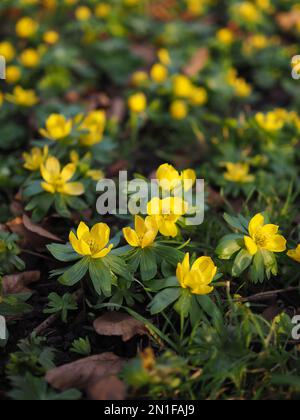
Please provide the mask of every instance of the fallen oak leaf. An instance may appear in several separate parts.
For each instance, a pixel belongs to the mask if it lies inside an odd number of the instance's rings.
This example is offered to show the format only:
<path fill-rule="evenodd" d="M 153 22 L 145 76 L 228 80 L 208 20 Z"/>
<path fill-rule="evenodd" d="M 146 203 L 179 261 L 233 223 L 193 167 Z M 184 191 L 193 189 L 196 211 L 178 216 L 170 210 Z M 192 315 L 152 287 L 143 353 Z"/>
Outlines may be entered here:
<path fill-rule="evenodd" d="M 208 48 L 204 47 L 199 49 L 198 49 L 188 64 L 184 67 L 183 71 L 187 76 L 192 77 L 196 75 L 204 68 L 207 63 L 209 59 L 209 53 Z"/>
<path fill-rule="evenodd" d="M 39 236 L 52 240 L 56 242 L 62 242 L 62 241 L 59 237 L 45 229 L 41 226 L 36 224 L 25 214 L 23 216 L 23 221 L 25 228 L 31 232 L 36 234 Z"/>
<path fill-rule="evenodd" d="M 112 353 L 103 353 L 103 354 L 91 356 L 50 370 L 46 373 L 45 379 L 52 387 L 61 391 L 74 388 L 85 390 L 91 398 L 99 399 L 101 395 L 100 391 L 102 386 L 106 388 L 106 394 L 109 394 L 111 399 L 118 399 L 114 397 L 120 396 L 120 385 L 116 389 L 116 394 L 114 394 L 114 389 L 108 389 L 107 384 L 108 382 L 113 386 L 117 385 L 115 380 L 111 380 L 111 377 L 117 375 L 121 370 L 126 360 L 119 357 Z"/>
<path fill-rule="evenodd" d="M 300 11 L 298 10 L 291 10 L 293 11 L 280 13 L 276 16 L 276 19 L 279 25 L 283 30 L 288 31 L 290 30 L 298 24 L 299 24 L 300 20 Z"/>
<path fill-rule="evenodd" d="M 24 293 L 32 292 L 27 286 L 40 280 L 41 275 L 40 271 L 26 271 L 28 272 L 19 273 L 11 275 L 7 275 L 2 278 L 2 291 L 4 296 L 6 295 Z"/>
<path fill-rule="evenodd" d="M 115 375 L 111 375 L 100 380 L 88 387 L 87 392 L 89 398 L 96 401 L 119 400 L 124 400 L 126 396 L 126 387 L 124 383 Z"/>
<path fill-rule="evenodd" d="M 147 335 L 148 331 L 145 325 L 131 316 L 125 313 L 117 312 L 108 312 L 103 315 L 95 320 L 93 324 L 94 329 L 99 335 L 110 336 L 120 336 L 124 342 L 128 341 L 132 338 L 137 335 Z"/>

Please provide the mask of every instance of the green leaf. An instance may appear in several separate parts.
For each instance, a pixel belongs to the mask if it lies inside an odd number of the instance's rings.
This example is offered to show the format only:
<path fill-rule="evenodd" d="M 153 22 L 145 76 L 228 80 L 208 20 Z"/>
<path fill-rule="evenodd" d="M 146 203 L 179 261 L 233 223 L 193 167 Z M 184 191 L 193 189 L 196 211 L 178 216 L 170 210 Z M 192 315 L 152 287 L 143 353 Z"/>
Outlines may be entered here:
<path fill-rule="evenodd" d="M 112 281 L 112 275 L 110 270 L 104 263 L 101 259 L 90 259 L 89 264 L 89 272 L 93 286 L 98 295 L 102 295 L 102 293 L 107 297 L 111 297 Z"/>
<path fill-rule="evenodd" d="M 156 276 L 157 272 L 157 261 L 156 256 L 152 249 L 151 248 L 147 248 L 140 251 L 140 266 L 141 276 L 143 281 L 148 281 L 152 279 Z"/>
<path fill-rule="evenodd" d="M 254 257 L 250 272 L 250 276 L 252 281 L 255 283 L 261 283 L 264 281 L 265 275 L 265 271 L 263 255 L 261 251 L 259 250 Z"/>
<path fill-rule="evenodd" d="M 154 248 L 153 249 L 158 257 L 162 260 L 164 260 L 173 266 L 177 266 L 178 263 L 182 261 L 184 257 L 184 253 L 183 252 L 169 246 L 159 244 L 155 244 Z"/>
<path fill-rule="evenodd" d="M 178 299 L 181 293 L 181 287 L 171 287 L 173 288 L 168 288 L 162 291 L 157 294 L 149 305 L 149 308 L 152 315 L 154 315 L 160 313 Z"/>
<path fill-rule="evenodd" d="M 58 261 L 65 262 L 75 261 L 81 258 L 74 250 L 70 244 L 64 244 L 66 245 L 58 244 L 51 244 L 46 246 L 49 251 Z"/>
<path fill-rule="evenodd" d="M 225 221 L 233 228 L 238 230 L 246 234 L 247 234 L 247 230 L 243 225 L 243 224 L 239 218 L 231 216 L 226 213 L 225 213 L 223 217 L 224 217 Z"/>
<path fill-rule="evenodd" d="M 192 294 L 187 290 L 182 288 L 181 295 L 175 305 L 174 308 L 178 314 L 184 317 L 185 318 L 189 315 L 192 305 Z"/>
<path fill-rule="evenodd" d="M 62 194 L 57 194 L 55 197 L 55 206 L 57 213 L 61 216 L 65 218 L 70 218 L 71 214 L 67 207 L 67 204 L 65 198 Z"/>
<path fill-rule="evenodd" d="M 233 264 L 232 271 L 232 275 L 235 277 L 239 277 L 250 265 L 253 259 L 253 257 L 247 250 L 243 249 L 237 255 Z"/>
<path fill-rule="evenodd" d="M 84 257 L 65 272 L 58 280 L 61 284 L 68 286 L 73 286 L 79 282 L 86 274 L 88 270 L 90 258 L 88 257 Z"/>
<path fill-rule="evenodd" d="M 177 278 L 173 276 L 165 279 L 155 280 L 151 280 L 151 281 L 148 286 L 148 283 L 147 286 L 153 292 L 157 292 L 163 289 L 165 289 L 171 287 L 178 287 L 179 285 L 178 279 Z"/>
<path fill-rule="evenodd" d="M 133 281 L 133 276 L 128 266 L 122 258 L 118 256 L 109 254 L 104 258 L 103 259 L 104 264 L 114 273 L 119 276 L 123 277 L 130 282 Z"/>
<path fill-rule="evenodd" d="M 243 240 L 243 236 L 241 235 L 231 234 L 233 235 L 228 235 L 223 238 L 219 243 L 216 249 L 216 253 L 219 257 L 221 259 L 225 260 L 229 260 L 233 255 L 234 254 L 242 248 L 244 242 Z"/>

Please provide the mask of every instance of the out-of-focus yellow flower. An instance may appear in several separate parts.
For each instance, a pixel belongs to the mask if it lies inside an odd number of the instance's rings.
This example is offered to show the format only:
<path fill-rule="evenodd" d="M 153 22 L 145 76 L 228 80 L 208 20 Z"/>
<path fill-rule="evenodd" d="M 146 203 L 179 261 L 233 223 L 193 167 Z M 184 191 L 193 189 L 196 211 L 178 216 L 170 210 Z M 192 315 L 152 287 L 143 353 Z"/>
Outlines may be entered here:
<path fill-rule="evenodd" d="M 59 40 L 60 37 L 58 32 L 53 30 L 49 31 L 48 31 L 43 35 L 43 39 L 47 44 L 52 45 L 56 44 Z"/>
<path fill-rule="evenodd" d="M 147 72 L 143 71 L 136 71 L 132 76 L 131 81 L 133 85 L 138 86 L 142 85 L 142 84 L 148 80 L 148 76 Z"/>
<path fill-rule="evenodd" d="M 223 28 L 219 30 L 218 31 L 216 35 L 217 39 L 220 43 L 221 43 L 225 45 L 231 45 L 234 41 L 235 37 L 233 32 L 228 28 Z"/>
<path fill-rule="evenodd" d="M 299 263 L 300 263 L 300 244 L 299 244 L 296 249 L 292 250 L 289 250 L 287 253 L 288 256 L 295 261 Z"/>
<path fill-rule="evenodd" d="M 159 63 L 156 64 L 155 63 L 151 69 L 151 72 L 150 72 L 152 80 L 156 82 L 157 83 L 162 83 L 166 81 L 168 77 L 168 69 L 163 65 Z"/>
<path fill-rule="evenodd" d="M 204 11 L 204 7 L 206 3 L 206 1 L 204 0 L 186 0 L 187 5 L 187 9 L 190 14 L 197 16 L 202 15 Z"/>
<path fill-rule="evenodd" d="M 182 120 L 186 118 L 188 114 L 188 107 L 185 101 L 181 100 L 174 100 L 171 104 L 170 109 L 170 113 L 173 118 L 177 120 Z"/>
<path fill-rule="evenodd" d="M 190 103 L 195 106 L 201 106 L 207 103 L 208 99 L 208 95 L 206 89 L 202 87 L 193 87 L 190 97 Z"/>
<path fill-rule="evenodd" d="M 159 60 L 164 66 L 168 66 L 171 65 L 172 61 L 168 50 L 164 48 L 160 49 L 159 48 L 158 55 Z"/>
<path fill-rule="evenodd" d="M 106 120 L 106 115 L 104 111 L 100 110 L 96 111 L 91 111 L 84 119 L 80 125 L 79 129 L 86 132 L 80 136 L 80 141 L 81 145 L 89 147 L 101 142 L 103 140 L 103 136 L 105 128 Z"/>
<path fill-rule="evenodd" d="M 95 16 L 99 18 L 105 18 L 110 14 L 111 10 L 111 5 L 107 3 L 101 3 L 97 5 L 95 9 Z"/>
<path fill-rule="evenodd" d="M 188 204 L 178 197 L 169 197 L 161 200 L 157 196 L 148 203 L 147 208 L 147 212 L 149 216 L 154 216 L 159 232 L 164 236 L 176 237 L 178 233 L 178 228 L 176 224 L 180 218 L 182 216 L 186 214 L 188 210 Z"/>
<path fill-rule="evenodd" d="M 29 107 L 31 107 L 35 105 L 39 102 L 39 100 L 34 90 L 26 90 L 24 89 L 20 86 L 16 86 L 14 89 L 12 94 L 8 94 L 6 95 L 6 99 L 10 102 L 20 106 Z"/>
<path fill-rule="evenodd" d="M 40 129 L 40 133 L 42 136 L 55 141 L 60 140 L 62 140 L 69 136 L 72 130 L 72 120 L 68 120 L 64 115 L 58 114 L 51 114 L 48 118 L 45 125 L 47 127 L 44 129 Z"/>
<path fill-rule="evenodd" d="M 145 370 L 150 372 L 155 366 L 156 362 L 155 355 L 153 349 L 150 347 L 148 347 L 140 353 L 140 354 L 142 365 Z"/>
<path fill-rule="evenodd" d="M 24 152 L 23 154 L 23 158 L 25 162 L 23 166 L 26 169 L 33 172 L 39 170 L 41 166 L 45 161 L 47 159 L 49 150 L 47 146 L 46 145 L 43 149 L 36 147 L 32 148 L 30 153 Z"/>
<path fill-rule="evenodd" d="M 69 182 L 74 177 L 76 170 L 76 166 L 72 163 L 68 164 L 62 170 L 60 163 L 56 157 L 50 156 L 41 166 L 41 175 L 45 182 L 42 182 L 41 185 L 44 190 L 52 194 L 58 193 L 67 195 L 76 196 L 81 196 L 84 192 L 84 187 L 82 183 L 78 182 Z"/>
<path fill-rule="evenodd" d="M 188 77 L 184 75 L 175 75 L 172 80 L 173 84 L 173 92 L 174 96 L 181 98 L 189 98 L 191 94 L 193 88 L 193 84 L 192 83 Z"/>
<path fill-rule="evenodd" d="M 16 31 L 17 35 L 21 38 L 29 38 L 33 36 L 37 31 L 39 27 L 38 23 L 36 21 L 29 17 L 23 17 L 17 22 L 16 27 Z"/>
<path fill-rule="evenodd" d="M 246 163 L 233 163 L 228 162 L 226 165 L 227 172 L 224 174 L 224 178 L 229 181 L 231 182 L 240 183 L 248 183 L 253 182 L 255 178 L 253 175 L 249 174 L 250 168 L 248 164 Z"/>
<path fill-rule="evenodd" d="M 172 165 L 166 163 L 160 166 L 156 172 L 156 178 L 158 181 L 160 187 L 165 191 L 172 191 L 177 188 L 183 186 L 184 190 L 187 191 L 191 189 L 194 185 L 196 181 L 196 174 L 194 170 L 190 169 L 185 170 L 179 173 Z"/>
<path fill-rule="evenodd" d="M 38 66 L 40 62 L 40 56 L 38 52 L 34 49 L 25 49 L 20 55 L 19 59 L 21 63 L 24 67 L 33 68 Z"/>
<path fill-rule="evenodd" d="M 15 48 L 14 47 L 10 42 L 6 41 L 0 43 L 0 55 L 4 57 L 7 63 L 13 60 L 16 54 Z"/>
<path fill-rule="evenodd" d="M 46 9 L 53 12 L 54 11 L 56 10 L 57 6 L 57 0 L 42 0 L 43 6 Z"/>
<path fill-rule="evenodd" d="M 274 9 L 272 5 L 270 0 L 255 0 L 255 3 L 258 8 L 263 11 L 269 13 L 273 11 Z"/>
<path fill-rule="evenodd" d="M 124 4 L 128 6 L 135 6 L 139 4 L 140 2 L 140 0 L 123 0 Z"/>
<path fill-rule="evenodd" d="M 250 41 L 253 47 L 257 49 L 263 49 L 267 47 L 268 45 L 268 40 L 266 36 L 262 34 L 256 34 L 251 37 Z"/>
<path fill-rule="evenodd" d="M 245 1 L 235 6 L 234 7 L 240 19 L 247 22 L 255 23 L 261 20 L 261 15 L 258 9 L 254 4 L 249 1 Z"/>
<path fill-rule="evenodd" d="M 4 102 L 4 95 L 1 91 L 0 93 L 0 107 L 2 107 Z"/>
<path fill-rule="evenodd" d="M 158 232 L 158 229 L 155 218 L 149 215 L 145 220 L 139 216 L 135 216 L 135 230 L 129 227 L 124 228 L 123 231 L 124 236 L 129 245 L 133 247 L 139 247 L 143 249 L 153 245 Z"/>
<path fill-rule="evenodd" d="M 103 171 L 99 170 L 89 169 L 92 156 L 91 153 L 86 153 L 82 159 L 80 161 L 80 158 L 78 152 L 74 150 L 73 149 L 70 153 L 70 158 L 71 162 L 75 164 L 83 174 L 89 178 L 90 178 L 95 181 L 98 181 L 104 178 L 104 174 Z"/>
<path fill-rule="evenodd" d="M 242 98 L 247 97 L 252 93 L 252 89 L 251 85 L 247 83 L 245 79 L 241 78 L 238 77 L 236 69 L 230 69 L 227 76 L 227 80 L 229 84 L 229 85 L 233 87 L 237 96 Z"/>
<path fill-rule="evenodd" d="M 275 132 L 281 130 L 284 126 L 285 122 L 283 118 L 275 112 L 271 111 L 273 112 L 268 112 L 267 114 L 259 113 L 256 114 L 255 119 L 258 125 L 265 130 L 271 132 Z"/>
<path fill-rule="evenodd" d="M 18 82 L 20 80 L 21 76 L 21 71 L 19 67 L 14 65 L 13 65 L 6 67 L 6 82 L 10 84 L 14 84 Z"/>
<path fill-rule="evenodd" d="M 265 220 L 263 214 L 258 214 L 253 217 L 249 224 L 249 236 L 244 236 L 245 245 L 248 251 L 251 255 L 255 255 L 260 249 L 267 250 L 271 252 L 284 252 L 286 249 L 286 240 L 283 236 L 278 234 L 279 226 L 271 224 L 265 224 Z"/>
<path fill-rule="evenodd" d="M 74 5 L 78 3 L 80 1 L 78 0 L 64 0 L 64 3 L 68 5 Z"/>
<path fill-rule="evenodd" d="M 93 226 L 91 230 L 88 227 L 84 222 L 81 222 L 78 227 L 76 236 L 72 231 L 69 236 L 69 240 L 73 248 L 77 254 L 84 256 L 89 256 L 94 259 L 98 259 L 106 257 L 109 254 L 113 247 L 113 245 L 110 245 L 107 247 L 110 237 L 110 229 L 108 225 L 103 223 L 99 223 Z"/>
<path fill-rule="evenodd" d="M 206 295 L 211 293 L 215 289 L 211 284 L 217 272 L 217 268 L 212 259 L 204 256 L 197 259 L 191 267 L 190 264 L 190 256 L 188 252 L 184 258 L 183 262 L 178 264 L 177 269 L 176 275 L 179 282 L 182 288 L 189 289 L 192 294 L 201 295 Z"/>
<path fill-rule="evenodd" d="M 80 6 L 76 9 L 75 14 L 75 16 L 78 21 L 86 21 L 90 19 L 92 15 L 92 13 L 89 7 L 85 6 Z"/>
<path fill-rule="evenodd" d="M 128 103 L 129 109 L 133 112 L 139 114 L 137 113 L 141 113 L 145 111 L 147 107 L 147 99 L 144 93 L 136 93 L 129 98 Z"/>
<path fill-rule="evenodd" d="M 98 182 L 104 178 L 104 172 L 100 170 L 97 170 L 91 169 L 87 171 L 86 175 L 94 181 Z"/>

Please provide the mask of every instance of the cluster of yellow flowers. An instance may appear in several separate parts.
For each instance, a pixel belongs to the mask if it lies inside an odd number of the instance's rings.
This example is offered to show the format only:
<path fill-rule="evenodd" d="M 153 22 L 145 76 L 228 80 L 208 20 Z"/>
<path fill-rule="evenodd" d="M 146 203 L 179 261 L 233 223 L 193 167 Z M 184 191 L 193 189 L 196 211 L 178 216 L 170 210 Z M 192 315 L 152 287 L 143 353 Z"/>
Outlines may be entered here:
<path fill-rule="evenodd" d="M 106 115 L 104 111 L 98 110 L 96 111 L 91 111 L 87 116 L 79 115 L 72 119 L 67 119 L 64 115 L 58 114 L 53 114 L 48 117 L 44 128 L 40 130 L 40 134 L 47 139 L 54 141 L 62 141 L 68 139 L 72 132 L 74 130 L 79 133 L 79 144 L 82 146 L 90 147 L 102 141 L 106 122 Z"/>
<path fill-rule="evenodd" d="M 250 183 L 254 181 L 255 179 L 254 175 L 249 174 L 250 170 L 249 164 L 245 163 L 237 163 L 227 162 L 226 164 L 226 168 L 227 170 L 224 175 L 224 178 L 228 181 L 236 183 Z"/>
<path fill-rule="evenodd" d="M 227 82 L 234 90 L 236 95 L 241 98 L 245 98 L 250 96 L 252 92 L 252 88 L 251 86 L 244 78 L 238 77 L 237 70 L 232 68 L 233 69 L 230 69 L 227 75 Z"/>
<path fill-rule="evenodd" d="M 279 108 L 272 111 L 265 113 L 257 113 L 255 117 L 256 123 L 264 130 L 268 132 L 276 132 L 282 130 L 286 124 L 291 124 L 295 126 L 300 131 L 300 118 L 298 114 L 294 111 L 290 112 L 281 108 Z"/>

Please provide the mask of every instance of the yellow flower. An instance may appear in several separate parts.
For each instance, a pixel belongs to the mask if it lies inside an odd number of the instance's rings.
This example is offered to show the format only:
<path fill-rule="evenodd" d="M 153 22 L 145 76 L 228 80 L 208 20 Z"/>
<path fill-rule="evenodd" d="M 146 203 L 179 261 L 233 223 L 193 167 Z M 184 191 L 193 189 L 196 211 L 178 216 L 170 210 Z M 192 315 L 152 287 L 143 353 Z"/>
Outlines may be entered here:
<path fill-rule="evenodd" d="M 128 101 L 128 105 L 131 111 L 135 113 L 141 113 L 145 111 L 147 106 L 147 99 L 144 93 L 136 93 L 130 97 Z"/>
<path fill-rule="evenodd" d="M 19 58 L 21 63 L 24 67 L 33 68 L 38 66 L 40 62 L 40 56 L 38 52 L 36 50 L 32 49 L 26 49 L 21 53 Z"/>
<path fill-rule="evenodd" d="M 252 89 L 251 85 L 247 83 L 245 79 L 241 78 L 238 77 L 236 69 L 232 68 L 234 69 L 230 69 L 227 76 L 227 80 L 230 85 L 234 88 L 235 92 L 238 97 L 247 97 L 252 93 Z"/>
<path fill-rule="evenodd" d="M 168 77 L 168 69 L 163 65 L 159 63 L 155 64 L 154 64 L 151 70 L 151 79 L 157 83 L 162 83 L 166 81 Z"/>
<path fill-rule="evenodd" d="M 164 48 L 163 48 L 158 51 L 158 56 L 159 60 L 164 66 L 168 66 L 172 63 L 170 55 L 168 50 Z"/>
<path fill-rule="evenodd" d="M 286 240 L 283 236 L 278 234 L 279 226 L 271 224 L 265 224 L 265 220 L 263 214 L 258 214 L 254 217 L 253 217 L 249 224 L 249 236 L 244 237 L 246 247 L 248 251 L 251 255 L 255 255 L 260 249 L 267 250 L 271 252 L 282 252 L 286 250 Z"/>
<path fill-rule="evenodd" d="M 208 97 L 207 90 L 201 87 L 193 87 L 192 92 L 191 90 L 190 100 L 191 104 L 195 106 L 201 106 L 207 103 Z"/>
<path fill-rule="evenodd" d="M 177 120 L 182 120 L 186 118 L 188 114 L 188 108 L 186 103 L 182 100 L 176 100 L 172 102 L 170 108 L 170 113 L 173 118 Z"/>
<path fill-rule="evenodd" d="M 258 125 L 265 130 L 271 132 L 279 131 L 283 128 L 285 123 L 284 119 L 280 115 L 275 112 L 270 112 L 266 114 L 260 113 L 256 113 L 255 119 Z"/>
<path fill-rule="evenodd" d="M 173 93 L 176 97 L 185 98 L 189 98 L 191 94 L 193 87 L 192 83 L 189 78 L 183 75 L 175 75 L 172 80 L 173 84 Z"/>
<path fill-rule="evenodd" d="M 9 62 L 13 60 L 16 54 L 15 48 L 13 46 L 10 42 L 5 41 L 0 43 L 0 55 L 4 57 L 7 62 Z"/>
<path fill-rule="evenodd" d="M 210 285 L 212 282 L 217 272 L 217 268 L 214 263 L 212 259 L 204 256 L 197 259 L 191 267 L 190 264 L 190 256 L 187 252 L 183 261 L 183 262 L 178 264 L 176 275 L 179 282 L 182 288 L 186 289 L 186 288 L 190 289 L 192 294 L 201 295 L 206 295 L 211 293 L 214 289 L 214 287 Z"/>
<path fill-rule="evenodd" d="M 261 15 L 256 6 L 249 1 L 245 1 L 240 4 L 241 5 L 236 6 L 238 15 L 242 20 L 252 22 L 256 22 L 260 20 L 261 19 Z"/>
<path fill-rule="evenodd" d="M 223 28 L 219 30 L 216 35 L 218 41 L 223 44 L 226 45 L 231 45 L 234 41 L 234 33 L 228 28 Z"/>
<path fill-rule="evenodd" d="M 98 259 L 103 258 L 108 255 L 113 247 L 113 245 L 110 245 L 107 247 L 110 237 L 110 229 L 107 224 L 101 223 L 94 225 L 91 230 L 88 227 L 84 222 L 81 222 L 78 227 L 76 236 L 72 231 L 69 236 L 69 240 L 73 248 L 77 254 L 84 256 L 89 256 L 94 259 Z"/>
<path fill-rule="evenodd" d="M 271 12 L 273 11 L 273 7 L 270 1 L 271 0 L 255 0 L 255 2 L 258 8 L 265 12 Z"/>
<path fill-rule="evenodd" d="M 48 44 L 52 45 L 56 44 L 59 40 L 60 37 L 58 32 L 51 30 L 52 31 L 47 31 L 43 36 L 43 40 Z"/>
<path fill-rule="evenodd" d="M 106 120 L 106 115 L 104 111 L 100 110 L 96 111 L 93 111 L 88 114 L 82 122 L 78 128 L 86 133 L 81 135 L 80 140 L 81 145 L 86 146 L 92 146 L 102 141 L 105 128 Z"/>
<path fill-rule="evenodd" d="M 195 183 L 196 179 L 196 174 L 194 170 L 190 169 L 185 170 L 180 173 L 171 165 L 166 163 L 166 164 L 161 165 L 158 169 L 156 173 L 156 178 L 158 181 L 159 185 L 163 190 L 168 191 L 172 191 L 178 187 L 183 185 L 185 192 L 191 189 Z"/>
<path fill-rule="evenodd" d="M 249 165 L 246 163 L 233 163 L 229 162 L 227 163 L 226 164 L 227 171 L 224 175 L 224 178 L 228 181 L 239 183 L 248 183 L 253 182 L 255 178 L 254 176 L 249 174 L 249 169 L 250 171 Z"/>
<path fill-rule="evenodd" d="M 15 84 L 16 83 L 20 80 L 21 76 L 21 71 L 19 67 L 18 66 L 10 65 L 12 66 L 8 66 L 6 70 L 6 79 L 7 83 L 11 84 Z"/>
<path fill-rule="evenodd" d="M 8 101 L 17 105 L 27 107 L 31 107 L 35 105 L 40 101 L 33 90 L 26 90 L 24 89 L 20 86 L 16 86 L 13 91 L 13 94 L 7 94 L 6 97 Z"/>
<path fill-rule="evenodd" d="M 111 5 L 110 5 L 107 3 L 101 3 L 97 5 L 95 9 L 95 16 L 101 18 L 106 18 L 109 14 L 111 11 Z"/>
<path fill-rule="evenodd" d="M 48 147 L 46 146 L 42 149 L 35 147 L 31 149 L 31 153 L 24 152 L 23 154 L 23 158 L 25 162 L 24 164 L 24 168 L 30 171 L 35 171 L 39 170 L 41 166 L 45 161 L 48 155 Z"/>
<path fill-rule="evenodd" d="M 46 122 L 46 128 L 40 130 L 40 134 L 44 137 L 48 138 L 52 140 L 60 140 L 64 139 L 69 136 L 72 130 L 72 120 L 67 120 L 65 116 L 58 114 L 51 114 L 48 118 Z"/>
<path fill-rule="evenodd" d="M 136 71 L 132 76 L 131 81 L 133 85 L 138 86 L 142 85 L 142 84 L 148 80 L 148 76 L 147 72 L 143 71 Z"/>
<path fill-rule="evenodd" d="M 299 263 L 300 263 L 300 244 L 299 244 L 296 249 L 292 250 L 289 250 L 287 254 L 290 258 Z"/>
<path fill-rule="evenodd" d="M 16 31 L 17 35 L 21 38 L 29 38 L 33 36 L 37 31 L 39 26 L 37 22 L 31 18 L 29 17 L 23 17 L 17 22 L 16 27 Z"/>
<path fill-rule="evenodd" d="M 51 156 L 47 158 L 45 163 L 41 165 L 41 174 L 45 182 L 42 182 L 41 185 L 44 190 L 52 194 L 58 193 L 63 194 L 74 196 L 81 196 L 84 192 L 84 187 L 82 183 L 78 182 L 69 182 L 75 174 L 76 170 L 76 165 L 72 163 L 68 164 L 61 171 L 61 166 L 59 161 L 55 157 Z"/>
<path fill-rule="evenodd" d="M 0 94 L 0 106 L 1 108 L 4 102 L 4 95 L 1 91 Z"/>
<path fill-rule="evenodd" d="M 188 208 L 188 204 L 178 197 L 169 197 L 165 199 L 160 200 L 157 196 L 149 202 L 147 206 L 147 212 L 150 216 L 154 216 L 159 231 L 163 236 L 167 236 L 176 237 L 178 233 L 178 229 L 176 224 L 180 218 L 182 216 L 187 213 Z"/>
<path fill-rule="evenodd" d="M 189 12 L 193 15 L 198 16 L 202 14 L 203 14 L 204 10 L 205 2 L 204 0 L 186 0 L 188 12 Z"/>
<path fill-rule="evenodd" d="M 92 13 L 90 9 L 88 7 L 84 6 L 81 6 L 77 8 L 75 12 L 76 19 L 79 21 L 86 21 L 90 19 L 92 15 Z"/>
<path fill-rule="evenodd" d="M 139 216 L 135 216 L 135 230 L 129 227 L 124 228 L 123 231 L 124 236 L 129 245 L 133 247 L 139 247 L 143 249 L 151 246 L 154 242 L 158 232 L 158 228 L 154 217 L 148 216 L 145 220 Z"/>
<path fill-rule="evenodd" d="M 86 175 L 94 181 L 98 182 L 99 181 L 104 178 L 104 172 L 100 170 L 95 170 L 91 169 L 87 171 Z"/>

